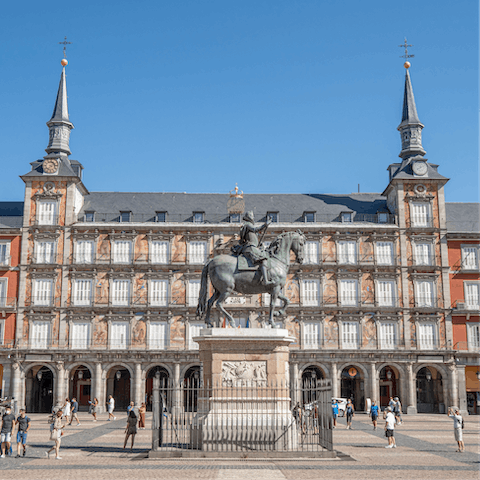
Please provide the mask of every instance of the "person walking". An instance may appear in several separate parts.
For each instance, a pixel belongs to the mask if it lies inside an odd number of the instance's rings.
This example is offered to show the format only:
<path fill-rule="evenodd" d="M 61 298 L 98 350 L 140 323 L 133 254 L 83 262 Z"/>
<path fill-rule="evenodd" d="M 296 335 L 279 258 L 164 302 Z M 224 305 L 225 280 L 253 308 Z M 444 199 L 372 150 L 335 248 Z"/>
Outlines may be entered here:
<path fill-rule="evenodd" d="M 127 417 L 131 410 L 133 410 L 134 412 L 135 404 L 132 400 L 127 408 Z"/>
<path fill-rule="evenodd" d="M 31 422 L 30 418 L 26 416 L 26 413 L 24 409 L 20 409 L 20 414 L 17 419 L 16 422 L 18 426 L 17 439 L 17 458 L 21 456 L 21 448 L 23 445 L 23 457 L 27 456 L 26 455 L 26 451 L 27 433 L 30 428 L 30 422 Z"/>
<path fill-rule="evenodd" d="M 128 439 L 130 436 L 132 437 L 130 450 L 132 451 L 133 449 L 135 436 L 137 432 L 137 417 L 134 411 L 135 410 L 131 410 L 128 415 L 127 420 L 125 431 L 126 434 L 123 448 L 125 449 L 127 444 Z"/>
<path fill-rule="evenodd" d="M 8 456 L 12 453 L 10 452 L 11 446 L 11 437 L 15 423 L 15 417 L 10 406 L 6 406 L 5 413 L 2 418 L 2 427 L 0 432 L 1 450 L 1 454 L 0 458 L 5 458 L 5 453 L 6 451 Z"/>
<path fill-rule="evenodd" d="M 352 419 L 354 415 L 354 407 L 352 403 L 351 399 L 348 399 L 345 412 L 346 412 L 346 415 L 347 429 L 353 429 L 352 425 L 351 427 L 352 421 Z"/>
<path fill-rule="evenodd" d="M 108 416 L 108 421 L 115 420 L 116 420 L 116 418 L 113 413 L 114 411 L 115 405 L 115 401 L 112 395 L 109 395 L 107 405 L 107 409 L 109 417 Z"/>
<path fill-rule="evenodd" d="M 460 413 L 459 409 L 450 407 L 448 410 L 448 417 L 453 418 L 454 424 L 454 435 L 458 445 L 456 452 L 463 453 L 465 449 L 463 438 L 463 430 L 462 432 L 463 424 L 463 418 Z"/>
<path fill-rule="evenodd" d="M 95 396 L 93 400 L 89 402 L 90 404 L 90 412 L 93 417 L 93 422 L 97 422 L 97 412 L 98 400 Z"/>
<path fill-rule="evenodd" d="M 65 402 L 63 409 L 64 415 L 66 419 L 66 423 L 68 424 L 70 420 L 71 410 L 71 404 L 68 398 L 67 399 L 66 397 Z"/>
<path fill-rule="evenodd" d="M 51 430 L 51 434 L 50 439 L 54 441 L 55 445 L 45 453 L 46 453 L 47 458 L 50 458 L 50 454 L 54 449 L 56 453 L 56 459 L 59 460 L 62 458 L 59 455 L 61 441 L 61 437 L 63 434 L 63 430 L 65 426 L 62 421 L 63 411 L 58 409 L 56 416 L 54 420 L 53 429 Z"/>
<path fill-rule="evenodd" d="M 72 425 L 73 420 L 75 419 L 77 423 L 76 426 L 80 426 L 81 424 L 78 417 L 78 403 L 75 397 L 73 397 L 71 403 L 71 416 L 70 420 L 69 425 Z"/>
<path fill-rule="evenodd" d="M 401 425 L 403 423 L 402 421 L 401 412 L 402 408 L 401 403 L 398 397 L 395 397 L 394 400 L 395 401 L 394 412 L 397 424 L 397 425 Z"/>
<path fill-rule="evenodd" d="M 392 409 L 391 407 L 387 407 L 386 412 L 387 410 L 385 428 L 386 436 L 388 440 L 388 445 L 384 447 L 387 448 L 396 448 L 396 445 L 394 435 L 395 421 L 395 417 L 393 413 L 392 414 Z"/>
<path fill-rule="evenodd" d="M 139 419 L 138 426 L 139 424 L 139 429 L 145 429 L 145 424 L 146 408 L 146 404 L 147 403 L 143 402 L 140 407 L 139 410 Z"/>
<path fill-rule="evenodd" d="M 336 399 L 335 398 L 332 404 L 333 422 L 333 428 L 336 428 L 337 424 L 337 419 L 339 411 L 338 408 L 338 403 Z"/>
<path fill-rule="evenodd" d="M 379 411 L 379 408 L 375 400 L 374 400 L 372 404 L 370 413 L 373 425 L 373 430 L 376 430 L 377 428 L 377 423 Z"/>

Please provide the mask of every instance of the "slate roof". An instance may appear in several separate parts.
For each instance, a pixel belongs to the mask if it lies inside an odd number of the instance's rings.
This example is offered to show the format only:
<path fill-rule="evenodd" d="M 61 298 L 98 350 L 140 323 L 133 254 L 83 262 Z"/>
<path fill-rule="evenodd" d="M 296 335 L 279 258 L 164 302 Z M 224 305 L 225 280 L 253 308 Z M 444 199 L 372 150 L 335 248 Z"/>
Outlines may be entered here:
<path fill-rule="evenodd" d="M 406 162 L 391 165 L 398 165 L 398 170 L 394 173 L 393 178 L 398 179 L 410 179 L 414 178 L 418 180 L 419 178 L 447 180 L 447 178 L 442 175 L 438 173 L 438 165 L 426 162 L 427 168 L 427 173 L 422 177 L 415 176 L 412 169 L 413 161 L 417 159 L 428 160 L 419 156 L 414 157 L 410 157 Z"/>
<path fill-rule="evenodd" d="M 23 216 L 24 202 L 0 202 L 0 228 L 20 228 L 23 223 Z"/>
<path fill-rule="evenodd" d="M 447 229 L 448 232 L 480 233 L 480 203 L 467 203 L 453 202 L 451 203 L 446 203 Z"/>
<path fill-rule="evenodd" d="M 75 164 L 79 164 L 79 161 L 71 161 L 65 156 L 59 156 L 60 159 L 58 171 L 55 174 L 55 176 L 77 176 L 77 175 L 72 168 L 71 165 L 75 162 Z M 43 175 L 43 169 L 42 165 L 45 160 L 41 159 L 31 163 L 32 167 L 31 171 L 23 175 L 24 177 L 30 176 L 34 176 L 38 177 L 39 175 Z"/>

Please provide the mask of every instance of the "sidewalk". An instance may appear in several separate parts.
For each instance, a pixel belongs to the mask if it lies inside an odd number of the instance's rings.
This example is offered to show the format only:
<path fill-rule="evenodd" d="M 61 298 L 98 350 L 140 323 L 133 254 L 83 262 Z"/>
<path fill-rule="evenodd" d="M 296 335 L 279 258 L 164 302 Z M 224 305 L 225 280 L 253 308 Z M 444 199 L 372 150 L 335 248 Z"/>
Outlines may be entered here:
<path fill-rule="evenodd" d="M 99 422 L 93 423 L 91 415 L 80 413 L 81 426 L 68 426 L 62 440 L 61 454 L 62 460 L 46 459 L 44 452 L 54 444 L 49 439 L 49 426 L 46 415 L 32 414 L 32 426 L 28 438 L 27 458 L 10 458 L 0 459 L 0 480 L 20 479 L 71 480 L 90 478 L 97 480 L 150 479 L 165 478 L 169 480 L 210 479 L 290 479 L 294 480 L 315 479 L 339 479 L 354 478 L 354 480 L 401 479 L 441 480 L 446 479 L 479 480 L 480 454 L 479 439 L 480 417 L 466 417 L 464 435 L 466 454 L 455 453 L 456 445 L 453 436 L 453 422 L 445 415 L 430 415 L 404 416 L 404 424 L 398 427 L 395 435 L 398 447 L 394 449 L 385 449 L 386 442 L 382 424 L 377 431 L 373 431 L 369 418 L 363 414 L 357 414 L 353 421 L 354 430 L 346 430 L 345 421 L 340 418 L 338 428 L 334 430 L 334 446 L 348 456 L 340 459 L 326 460 L 298 459 L 294 461 L 290 460 L 209 459 L 165 460 L 145 458 L 145 453 L 151 446 L 150 414 L 147 415 L 147 429 L 138 431 L 133 453 L 123 450 L 124 431 L 127 414 L 117 412 L 117 421 L 107 422 L 107 414 L 99 415 Z"/>

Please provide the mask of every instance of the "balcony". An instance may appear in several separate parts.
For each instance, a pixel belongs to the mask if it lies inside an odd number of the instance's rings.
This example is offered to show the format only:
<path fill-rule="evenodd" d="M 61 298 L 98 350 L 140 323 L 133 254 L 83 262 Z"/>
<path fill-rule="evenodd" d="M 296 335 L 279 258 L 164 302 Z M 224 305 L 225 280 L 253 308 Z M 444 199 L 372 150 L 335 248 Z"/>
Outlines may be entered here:
<path fill-rule="evenodd" d="M 72 265 L 83 266 L 91 266 L 106 265 L 111 266 L 120 265 L 155 266 L 176 265 L 180 264 L 196 266 L 202 266 L 209 261 L 212 257 L 208 256 L 202 256 L 191 254 L 174 254 L 168 253 L 164 255 L 137 253 L 117 256 L 108 254 L 88 255 L 71 255 Z"/>
<path fill-rule="evenodd" d="M 6 270 L 10 269 L 12 256 L 8 255 L 2 255 L 4 256 L 0 256 L 0 271 L 2 270 Z"/>
<path fill-rule="evenodd" d="M 4 297 L 0 296 L 0 311 L 12 311 L 16 309 L 17 305 L 17 298 L 15 297 Z"/>
<path fill-rule="evenodd" d="M 39 215 L 37 214 L 33 222 L 33 225 L 38 226 L 42 226 L 46 227 L 51 226 L 57 226 L 59 225 L 60 217 L 59 215 Z"/>
<path fill-rule="evenodd" d="M 434 222 L 434 218 L 427 218 L 419 220 L 415 220 L 413 219 L 407 218 L 406 223 L 406 227 L 410 229 L 431 229 L 435 228 Z"/>

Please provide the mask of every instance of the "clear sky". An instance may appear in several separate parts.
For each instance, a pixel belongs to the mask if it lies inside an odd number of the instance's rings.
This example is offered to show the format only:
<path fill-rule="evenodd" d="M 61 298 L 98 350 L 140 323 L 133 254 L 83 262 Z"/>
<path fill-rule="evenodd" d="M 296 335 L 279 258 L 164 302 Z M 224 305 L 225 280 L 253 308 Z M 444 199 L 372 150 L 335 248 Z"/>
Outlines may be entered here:
<path fill-rule="evenodd" d="M 45 123 L 51 116 L 60 76 L 63 36 L 69 39 L 67 77 L 70 119 L 75 126 L 71 136 L 72 157 L 84 164 L 84 183 L 90 191 L 173 191 L 226 193 L 237 184 L 247 193 L 352 193 L 360 183 L 361 192 L 381 192 L 387 186 L 387 165 L 399 161 L 400 137 L 396 128 L 400 122 L 405 70 L 400 45 L 406 36 L 414 56 L 410 70 L 419 118 L 424 123 L 423 142 L 429 161 L 440 165 L 439 172 L 451 179 L 446 190 L 447 201 L 478 202 L 478 2 L 471 0 L 425 0 L 416 2 L 312 0 L 216 1 L 211 0 L 38 2 L 3 2 L 0 35 L 1 153 L 0 200 L 23 200 L 24 185 L 19 176 L 31 170 L 29 163 L 44 156 L 49 134 Z"/>

